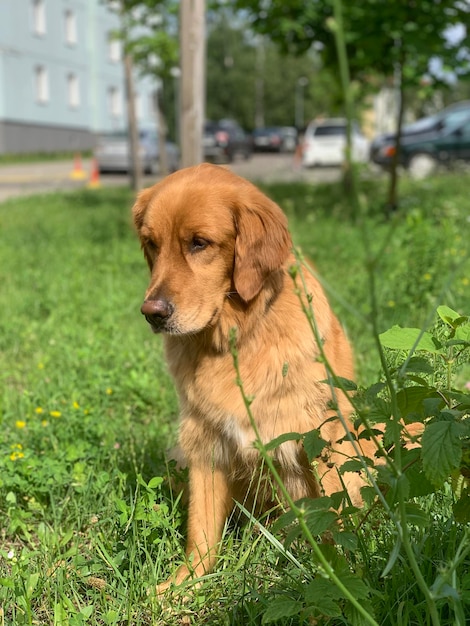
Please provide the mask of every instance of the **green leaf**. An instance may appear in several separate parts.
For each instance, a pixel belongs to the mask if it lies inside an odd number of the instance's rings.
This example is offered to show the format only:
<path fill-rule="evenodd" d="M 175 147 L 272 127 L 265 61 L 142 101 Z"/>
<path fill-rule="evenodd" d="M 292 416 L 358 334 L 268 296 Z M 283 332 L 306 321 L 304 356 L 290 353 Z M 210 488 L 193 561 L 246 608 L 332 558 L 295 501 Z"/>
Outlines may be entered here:
<path fill-rule="evenodd" d="M 441 346 L 437 340 L 429 333 L 415 328 L 404 328 L 397 325 L 386 331 L 379 336 L 382 345 L 388 348 L 409 351 L 413 349 L 418 350 L 423 350 L 432 353 L 437 353 L 441 351 Z"/>
<path fill-rule="evenodd" d="M 400 391 L 397 395 L 397 400 L 401 415 L 404 419 L 408 414 L 421 414 L 424 418 L 424 407 L 423 403 L 426 398 L 438 396 L 437 391 L 428 387 L 418 386 L 411 386 L 413 387 L 408 387 Z"/>
<path fill-rule="evenodd" d="M 336 388 L 340 388 L 349 391 L 357 391 L 357 384 L 353 381 L 349 379 L 338 376 L 337 375 L 336 380 L 330 379 L 332 380 L 323 380 L 319 382 L 327 384 Z"/>
<path fill-rule="evenodd" d="M 454 321 L 461 317 L 460 314 L 455 311 L 449 307 L 445 305 L 440 305 L 442 306 L 437 307 L 437 313 L 442 320 L 450 326 L 454 327 Z"/>
<path fill-rule="evenodd" d="M 422 510 L 418 504 L 411 502 L 406 502 L 405 505 L 407 520 L 408 523 L 415 526 L 426 528 L 429 526 L 430 521 L 428 513 Z"/>
<path fill-rule="evenodd" d="M 327 444 L 327 441 L 321 438 L 319 429 L 315 429 L 307 433 L 304 438 L 304 448 L 308 459 L 310 463 L 319 456 Z"/>
<path fill-rule="evenodd" d="M 332 511 L 312 511 L 307 514 L 306 519 L 306 524 L 313 536 L 321 535 L 324 532 L 332 527 L 337 521 L 337 515 Z"/>
<path fill-rule="evenodd" d="M 455 335 L 455 339 L 460 341 L 463 343 L 469 343 L 470 341 L 470 324 L 466 323 L 466 324 L 459 326 L 456 330 Z"/>
<path fill-rule="evenodd" d="M 387 563 L 384 569 L 381 574 L 381 578 L 385 578 L 393 567 L 400 553 L 401 545 L 401 539 L 397 536 L 395 544 L 393 549 L 390 555 Z"/>
<path fill-rule="evenodd" d="M 287 617 L 291 617 L 298 614 L 303 609 L 303 604 L 299 601 L 286 598 L 277 598 L 272 601 L 270 599 L 269 605 L 262 618 L 262 624 L 266 624 L 274 622 Z"/>
<path fill-rule="evenodd" d="M 441 486 L 449 475 L 451 470 L 459 466 L 462 454 L 462 445 L 460 439 L 461 428 L 458 423 L 451 421 L 439 421 L 427 425 L 422 437 L 422 449 L 423 467 L 426 474 L 430 481 L 437 487 Z"/>
<path fill-rule="evenodd" d="M 275 449 L 285 442 L 290 441 L 298 441 L 302 439 L 302 435 L 298 433 L 290 432 L 292 433 L 285 433 L 277 437 L 269 442 L 264 446 L 267 452 Z"/>
<path fill-rule="evenodd" d="M 323 578 L 317 577 L 306 586 L 304 595 L 305 601 L 309 604 L 316 605 L 318 598 L 325 598 L 338 599 L 342 598 L 342 594 L 336 585 L 328 578 Z"/>
<path fill-rule="evenodd" d="M 160 486 L 163 482 L 163 478 L 159 476 L 155 476 L 157 477 L 154 477 L 148 482 L 147 487 L 151 489 L 154 489 Z"/>
<path fill-rule="evenodd" d="M 470 489 L 468 488 L 463 490 L 459 499 L 453 506 L 453 510 L 456 521 L 462 523 L 468 523 L 470 520 Z"/>
<path fill-rule="evenodd" d="M 358 600 L 364 599 L 368 597 L 369 593 L 369 589 L 363 581 L 357 576 L 349 572 L 338 573 L 338 577 L 343 584 L 354 597 Z"/>

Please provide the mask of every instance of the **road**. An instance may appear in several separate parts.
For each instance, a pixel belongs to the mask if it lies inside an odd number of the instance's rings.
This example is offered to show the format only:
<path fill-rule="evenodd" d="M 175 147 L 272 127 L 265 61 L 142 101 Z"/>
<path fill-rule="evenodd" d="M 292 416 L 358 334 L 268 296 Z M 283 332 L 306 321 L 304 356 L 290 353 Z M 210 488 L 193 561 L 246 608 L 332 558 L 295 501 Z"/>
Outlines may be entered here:
<path fill-rule="evenodd" d="M 92 164 L 91 159 L 85 159 L 79 163 L 71 161 L 60 161 L 7 165 L 0 165 L 0 202 L 12 197 L 53 191 L 84 188 L 90 183 Z M 239 175 L 254 181 L 273 182 L 281 182 L 304 181 L 312 183 L 325 182 L 336 182 L 340 177 L 340 170 L 336 168 L 304 169 L 295 164 L 293 155 L 288 154 L 254 154 L 250 160 L 238 160 L 228 166 L 233 171 Z M 129 181 L 128 175 L 110 174 L 102 175 L 99 178 L 99 184 L 105 186 L 128 185 Z M 144 186 L 149 186 L 155 182 L 155 177 L 145 176 L 144 181 Z"/>

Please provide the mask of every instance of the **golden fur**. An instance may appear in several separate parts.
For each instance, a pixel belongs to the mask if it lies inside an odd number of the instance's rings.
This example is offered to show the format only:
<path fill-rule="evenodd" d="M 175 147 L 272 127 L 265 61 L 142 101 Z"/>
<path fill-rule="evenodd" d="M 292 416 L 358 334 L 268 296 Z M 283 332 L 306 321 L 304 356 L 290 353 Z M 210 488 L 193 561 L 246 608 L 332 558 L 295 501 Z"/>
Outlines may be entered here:
<path fill-rule="evenodd" d="M 330 410 L 331 388 L 323 382 L 327 375 L 309 325 L 287 270 L 294 263 L 286 218 L 279 207 L 249 182 L 218 166 L 205 164 L 176 172 L 139 195 L 132 211 L 151 276 L 142 310 L 155 333 L 163 331 L 167 360 L 179 392 L 181 418 L 179 444 L 189 469 L 188 566 L 182 566 L 169 581 L 158 587 L 161 592 L 173 581 L 177 584 L 191 576 L 198 577 L 213 568 L 224 525 L 236 501 L 257 501 L 258 507 L 272 504 L 272 491 L 266 483 L 255 493 L 253 478 L 263 481 L 258 453 L 253 446 L 254 435 L 235 375 L 229 344 L 229 330 L 236 326 L 240 373 L 246 394 L 254 398 L 250 406 L 263 443 L 289 432 L 305 433 L 319 427 L 323 438 L 332 444 L 329 456 L 320 458 L 315 476 L 300 443 L 289 441 L 278 447 L 274 454 L 281 475 L 292 498 L 314 497 L 343 490 L 336 467 L 353 454 L 351 443 L 341 441 L 345 434 L 339 419 L 325 421 L 335 413 Z M 318 280 L 311 273 L 305 276 L 326 358 L 337 375 L 350 379 L 354 378 L 352 350 Z M 343 476 L 352 500 L 360 503 L 361 478 L 353 472 Z M 351 412 L 348 399 L 338 394 L 339 410 L 347 420 Z"/>

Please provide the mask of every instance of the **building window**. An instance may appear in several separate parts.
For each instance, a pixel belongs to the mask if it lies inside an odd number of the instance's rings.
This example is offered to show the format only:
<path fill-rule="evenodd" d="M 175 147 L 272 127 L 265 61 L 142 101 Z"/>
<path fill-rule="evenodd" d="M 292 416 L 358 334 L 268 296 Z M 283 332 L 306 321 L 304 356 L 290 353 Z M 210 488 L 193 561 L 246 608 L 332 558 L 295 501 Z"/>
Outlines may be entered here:
<path fill-rule="evenodd" d="M 67 87 L 68 103 L 71 108 L 78 108 L 80 104 L 80 100 L 79 83 L 78 78 L 75 74 L 71 73 L 67 75 Z"/>
<path fill-rule="evenodd" d="M 43 66 L 40 65 L 35 67 L 35 95 L 37 103 L 46 104 L 49 100 L 49 81 L 47 69 Z"/>
<path fill-rule="evenodd" d="M 64 18 L 65 36 L 65 40 L 68 45 L 75 45 L 77 42 L 77 30 L 76 15 L 73 10 L 69 9 L 65 11 Z"/>
<path fill-rule="evenodd" d="M 42 36 L 46 34 L 46 19 L 45 0 L 32 0 L 32 10 L 33 28 L 33 32 L 38 35 Z"/>
<path fill-rule="evenodd" d="M 122 101 L 120 92 L 118 88 L 114 86 L 108 87 L 108 109 L 109 113 L 113 118 L 117 118 L 122 116 Z"/>
<path fill-rule="evenodd" d="M 135 112 L 137 120 L 141 121 L 142 120 L 144 116 L 143 111 L 143 100 L 140 93 L 136 93 L 135 96 L 134 100 L 135 104 Z"/>
<path fill-rule="evenodd" d="M 121 41 L 112 33 L 108 33 L 108 57 L 111 62 L 116 63 L 121 62 Z"/>

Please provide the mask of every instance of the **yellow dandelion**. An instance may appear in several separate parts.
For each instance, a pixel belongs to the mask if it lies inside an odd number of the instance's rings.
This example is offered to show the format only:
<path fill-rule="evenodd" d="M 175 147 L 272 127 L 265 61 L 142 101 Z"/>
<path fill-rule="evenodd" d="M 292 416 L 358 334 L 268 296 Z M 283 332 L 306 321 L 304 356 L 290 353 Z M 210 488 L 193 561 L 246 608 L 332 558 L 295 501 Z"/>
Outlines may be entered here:
<path fill-rule="evenodd" d="M 16 428 L 21 429 L 25 428 L 26 424 L 27 423 L 23 420 L 17 420 L 15 423 Z"/>
<path fill-rule="evenodd" d="M 23 448 L 22 444 L 17 443 L 19 444 L 14 444 L 9 447 L 12 451 L 9 456 L 9 457 L 11 461 L 15 461 L 19 459 L 24 458 L 24 453 L 22 452 Z"/>
<path fill-rule="evenodd" d="M 38 414 L 42 414 L 44 411 L 42 407 L 36 407 L 35 409 L 35 413 Z"/>
<path fill-rule="evenodd" d="M 109 386 L 106 390 L 106 394 L 108 395 L 112 395 L 113 391 L 111 387 L 110 389 Z"/>
<path fill-rule="evenodd" d="M 80 407 L 77 401 L 74 401 L 73 404 L 73 408 L 75 409 L 79 409 Z"/>
<path fill-rule="evenodd" d="M 37 366 L 40 370 L 44 369 L 45 365 L 44 367 L 44 363 L 40 362 L 39 362 Z"/>
<path fill-rule="evenodd" d="M 423 275 L 423 279 L 427 281 L 431 280 L 432 278 L 431 274 L 430 273 L 426 273 Z"/>
<path fill-rule="evenodd" d="M 60 418 L 62 414 L 61 413 L 60 411 L 54 410 L 49 412 L 50 416 L 56 418 Z"/>
<path fill-rule="evenodd" d="M 10 460 L 15 461 L 19 459 L 24 458 L 24 453 L 19 451 L 14 451 L 9 455 Z"/>
<path fill-rule="evenodd" d="M 389 300 L 387 304 L 388 307 L 392 308 L 396 306 L 396 302 L 393 300 Z"/>
<path fill-rule="evenodd" d="M 47 427 L 49 424 L 49 422 L 45 419 L 44 418 L 41 422 L 41 424 L 43 427 Z"/>

